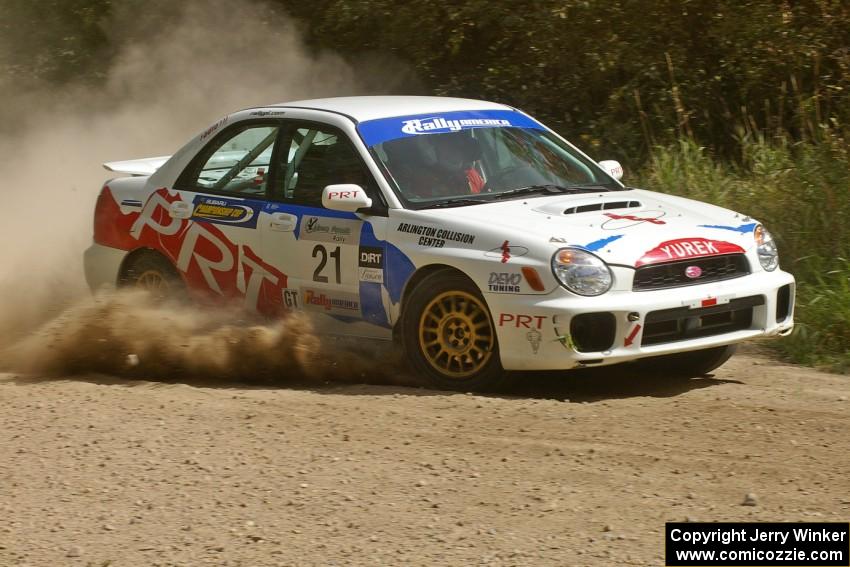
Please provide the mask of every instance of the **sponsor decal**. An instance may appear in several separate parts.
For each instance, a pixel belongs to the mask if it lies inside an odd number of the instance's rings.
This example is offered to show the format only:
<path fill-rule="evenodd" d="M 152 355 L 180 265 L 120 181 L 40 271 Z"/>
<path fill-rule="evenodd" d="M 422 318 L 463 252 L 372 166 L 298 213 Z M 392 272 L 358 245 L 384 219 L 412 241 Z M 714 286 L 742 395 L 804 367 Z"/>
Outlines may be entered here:
<path fill-rule="evenodd" d="M 299 239 L 304 240 L 327 242 L 332 242 L 342 244 L 356 244 L 359 240 L 360 228 L 363 222 L 358 220 L 343 219 L 306 215 L 302 217 L 300 226 Z"/>
<path fill-rule="evenodd" d="M 384 282 L 383 270 L 372 268 L 358 268 L 359 281 L 364 282 L 378 283 L 381 284 Z"/>
<path fill-rule="evenodd" d="M 229 117 L 224 117 L 217 122 L 211 126 L 200 135 L 200 140 L 203 140 L 215 132 L 221 127 L 228 122 Z"/>
<path fill-rule="evenodd" d="M 332 191 L 328 192 L 327 197 L 329 201 L 338 200 L 347 200 L 356 198 L 360 191 L 358 190 L 345 190 L 341 191 Z"/>
<path fill-rule="evenodd" d="M 754 231 L 754 230 L 758 223 L 746 223 L 738 226 L 716 225 L 699 225 L 700 227 L 727 230 L 743 234 L 747 234 Z"/>
<path fill-rule="evenodd" d="M 688 266 L 685 270 L 685 276 L 691 279 L 695 279 L 700 277 L 703 273 L 702 269 L 698 266 Z"/>
<path fill-rule="evenodd" d="M 632 329 L 628 336 L 624 340 L 624 346 L 627 347 L 633 344 L 635 339 L 642 328 L 642 324 L 636 324 Z"/>
<path fill-rule="evenodd" d="M 544 130 L 543 126 L 531 118 L 519 112 L 511 110 L 493 110 L 445 112 L 438 115 L 431 114 L 402 116 L 365 121 L 358 124 L 357 129 L 367 146 L 373 146 L 391 140 L 408 137 L 429 134 L 448 133 L 477 128 L 519 127 Z"/>
<path fill-rule="evenodd" d="M 191 218 L 192 220 L 240 226 L 250 228 L 256 228 L 259 206 L 252 203 L 222 198 L 213 198 L 202 196 L 196 196 L 193 202 L 194 207 Z"/>
<path fill-rule="evenodd" d="M 437 133 L 454 132 L 459 131 L 465 128 L 482 127 L 504 127 L 511 126 L 511 122 L 507 119 L 487 118 L 449 119 L 441 117 L 430 117 L 428 118 L 417 118 L 403 121 L 401 131 L 406 134 L 415 135 L 429 133 Z"/>
<path fill-rule="evenodd" d="M 512 245 L 506 240 L 498 247 L 490 250 L 484 253 L 485 257 L 494 258 L 492 257 L 500 258 L 501 263 L 506 263 L 513 257 L 520 257 L 526 255 L 528 252 L 528 247 Z"/>
<path fill-rule="evenodd" d="M 547 316 L 536 316 L 521 314 L 501 313 L 498 322 L 498 326 L 503 327 L 508 326 L 506 327 L 533 329 L 540 329 Z"/>
<path fill-rule="evenodd" d="M 271 116 L 280 116 L 285 114 L 285 111 L 272 111 L 261 110 L 257 111 L 250 112 L 250 116 L 262 117 Z"/>
<path fill-rule="evenodd" d="M 353 316 L 359 316 L 360 310 L 359 296 L 355 294 L 334 294 L 330 295 L 323 291 L 309 288 L 303 289 L 303 304 L 305 308 L 322 311 L 329 314 L 335 314 Z"/>
<path fill-rule="evenodd" d="M 537 356 L 542 338 L 542 333 L 538 329 L 534 328 L 526 332 L 526 339 L 529 343 L 532 349 L 533 354 Z"/>
<path fill-rule="evenodd" d="M 384 279 L 383 275 L 384 261 L 384 251 L 382 247 L 368 246 L 359 246 L 358 266 L 359 280 L 363 282 L 383 283 Z"/>
<path fill-rule="evenodd" d="M 465 244 L 471 244 L 475 241 L 475 236 L 471 234 L 432 227 L 423 225 L 404 223 L 400 223 L 396 230 L 402 233 L 412 234 L 420 236 L 418 243 L 420 246 L 440 248 L 445 246 L 446 242 L 455 242 Z"/>
<path fill-rule="evenodd" d="M 686 259 L 698 257 L 712 256 L 745 252 L 742 248 L 732 243 L 701 238 L 686 238 L 667 241 L 663 242 L 656 247 L 646 252 L 640 260 L 636 263 L 636 267 L 655 263 Z"/>
<path fill-rule="evenodd" d="M 667 214 L 663 211 L 640 211 L 641 216 L 633 215 L 621 215 L 613 213 L 603 213 L 609 219 L 602 223 L 601 228 L 604 230 L 619 230 L 635 226 L 646 223 L 657 225 L 663 225 L 667 223 L 659 219 Z"/>
<path fill-rule="evenodd" d="M 549 241 L 551 243 L 558 243 L 565 244 L 568 242 L 566 238 L 560 237 L 551 237 Z"/>
<path fill-rule="evenodd" d="M 383 247 L 363 246 L 359 247 L 359 255 L 358 264 L 360 267 L 369 268 L 383 269 L 384 264 L 383 261 Z"/>
<path fill-rule="evenodd" d="M 510 293 L 520 293 L 520 284 L 523 276 L 519 273 L 491 272 L 489 277 L 488 286 L 489 291 L 493 292 Z"/>

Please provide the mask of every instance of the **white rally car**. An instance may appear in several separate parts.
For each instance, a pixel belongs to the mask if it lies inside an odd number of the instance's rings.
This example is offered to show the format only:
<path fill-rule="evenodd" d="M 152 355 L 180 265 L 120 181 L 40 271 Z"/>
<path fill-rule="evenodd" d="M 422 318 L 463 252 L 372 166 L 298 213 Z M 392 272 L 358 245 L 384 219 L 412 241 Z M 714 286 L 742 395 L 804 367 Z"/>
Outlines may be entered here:
<path fill-rule="evenodd" d="M 794 278 L 778 268 L 777 249 L 768 230 L 746 215 L 687 199 L 623 186 L 617 162 L 595 162 L 557 134 L 518 109 L 483 101 L 430 97 L 351 97 L 293 102 L 236 112 L 211 125 L 171 157 L 108 163 L 106 169 L 131 175 L 110 180 L 102 189 L 95 210 L 94 243 L 84 257 L 89 286 L 129 285 L 243 302 L 246 307 L 273 316 L 292 310 L 310 311 L 333 333 L 399 340 L 413 366 L 432 386 L 470 390 L 497 386 L 509 370 L 548 370 L 607 365 L 645 359 L 656 362 L 658 371 L 700 375 L 724 363 L 740 340 L 789 333 L 793 327 Z"/>

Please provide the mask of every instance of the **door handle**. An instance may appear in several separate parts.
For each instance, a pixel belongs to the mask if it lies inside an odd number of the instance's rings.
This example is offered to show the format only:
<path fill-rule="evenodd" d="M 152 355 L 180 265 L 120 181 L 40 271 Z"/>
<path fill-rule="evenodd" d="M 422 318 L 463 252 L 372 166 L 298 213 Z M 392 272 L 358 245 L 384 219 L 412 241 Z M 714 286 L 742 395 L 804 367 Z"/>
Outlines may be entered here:
<path fill-rule="evenodd" d="M 297 223 L 297 216 L 286 213 L 272 213 L 270 216 L 270 226 L 271 230 L 283 232 L 289 232 L 294 231 Z"/>
<path fill-rule="evenodd" d="M 192 208 L 190 204 L 183 201 L 174 201 L 169 207 L 169 214 L 172 218 L 183 219 L 190 218 L 192 214 Z"/>

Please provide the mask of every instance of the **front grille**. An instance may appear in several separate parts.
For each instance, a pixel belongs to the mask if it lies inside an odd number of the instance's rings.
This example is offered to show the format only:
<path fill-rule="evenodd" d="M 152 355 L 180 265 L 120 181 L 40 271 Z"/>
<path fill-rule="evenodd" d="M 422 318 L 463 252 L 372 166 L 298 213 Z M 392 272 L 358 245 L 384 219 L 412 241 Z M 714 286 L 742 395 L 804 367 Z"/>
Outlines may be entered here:
<path fill-rule="evenodd" d="M 708 336 L 712 336 L 750 328 L 752 324 L 753 308 L 765 303 L 764 297 L 759 295 L 735 299 L 726 304 L 709 307 L 693 309 L 686 307 L 668 309 L 650 312 L 646 317 L 641 343 L 644 346 L 679 341 Z"/>
<path fill-rule="evenodd" d="M 655 264 L 637 268 L 633 283 L 633 291 L 644 291 L 685 286 L 694 285 L 740 277 L 750 273 L 749 265 L 743 253 L 723 255 Z M 697 267 L 701 272 L 700 276 L 694 278 L 686 276 L 686 270 L 691 267 Z"/>

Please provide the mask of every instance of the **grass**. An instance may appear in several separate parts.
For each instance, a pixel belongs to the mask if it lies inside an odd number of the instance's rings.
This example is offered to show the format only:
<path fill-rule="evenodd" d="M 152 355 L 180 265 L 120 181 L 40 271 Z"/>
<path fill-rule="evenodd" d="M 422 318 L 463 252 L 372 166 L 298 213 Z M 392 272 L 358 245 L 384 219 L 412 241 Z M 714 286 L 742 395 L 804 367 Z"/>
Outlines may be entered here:
<path fill-rule="evenodd" d="M 747 214 L 764 223 L 774 236 L 779 246 L 782 267 L 796 276 L 798 282 L 796 308 L 796 329 L 790 337 L 774 340 L 773 345 L 793 361 L 845 373 L 850 372 L 850 226 L 850 146 L 843 137 L 825 128 L 819 141 L 790 144 L 785 138 L 743 140 L 740 160 L 736 163 L 722 162 L 691 140 L 682 141 L 672 146 L 655 148 L 648 163 L 639 175 L 640 185 L 655 190 L 703 200 Z"/>

